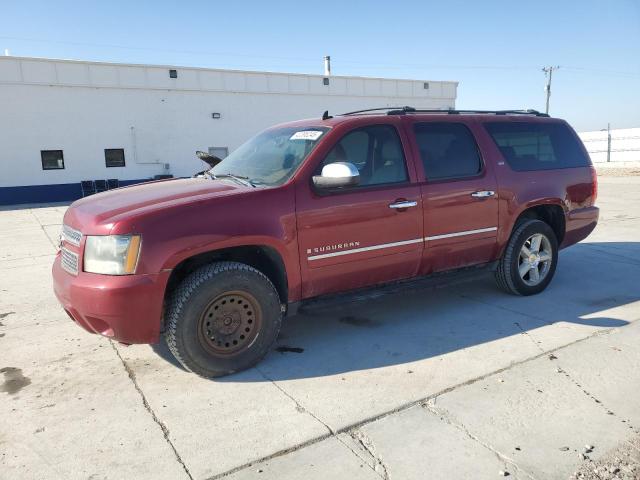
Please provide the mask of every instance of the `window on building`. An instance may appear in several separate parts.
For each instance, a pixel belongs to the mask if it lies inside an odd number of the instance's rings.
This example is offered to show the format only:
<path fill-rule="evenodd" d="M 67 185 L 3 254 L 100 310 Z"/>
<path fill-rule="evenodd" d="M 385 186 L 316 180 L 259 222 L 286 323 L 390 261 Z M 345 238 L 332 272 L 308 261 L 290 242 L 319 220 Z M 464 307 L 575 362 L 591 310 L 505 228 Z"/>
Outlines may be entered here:
<path fill-rule="evenodd" d="M 560 123 L 516 122 L 490 122 L 485 125 L 498 148 L 511 168 L 517 171 L 544 170 L 550 169 L 580 167 L 589 165 L 589 161 L 576 137 L 565 124 Z"/>
<path fill-rule="evenodd" d="M 105 149 L 105 159 L 106 167 L 125 167 L 125 160 L 124 149 Z"/>
<path fill-rule="evenodd" d="M 477 145 L 472 134 L 464 124 L 451 122 L 433 123 L 415 123 L 414 130 L 416 139 L 427 180 L 467 177 L 476 175 L 483 169 Z"/>
<path fill-rule="evenodd" d="M 321 166 L 336 162 L 350 162 L 358 168 L 360 176 L 359 186 L 366 186 L 399 183 L 407 181 L 408 179 L 402 144 L 395 128 L 388 125 L 375 125 L 354 130 L 346 134 L 332 149 L 324 160 Z"/>
<path fill-rule="evenodd" d="M 208 149 L 208 153 L 221 159 L 225 159 L 229 154 L 228 147 L 209 147 Z"/>
<path fill-rule="evenodd" d="M 64 169 L 64 165 L 63 150 L 41 150 L 41 156 L 42 166 L 43 170 Z"/>

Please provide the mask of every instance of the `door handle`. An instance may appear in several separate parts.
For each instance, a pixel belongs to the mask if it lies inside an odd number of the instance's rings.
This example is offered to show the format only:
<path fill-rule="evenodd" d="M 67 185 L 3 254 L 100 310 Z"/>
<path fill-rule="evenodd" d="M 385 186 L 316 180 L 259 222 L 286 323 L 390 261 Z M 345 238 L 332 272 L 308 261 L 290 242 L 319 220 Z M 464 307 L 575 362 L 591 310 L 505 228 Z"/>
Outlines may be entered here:
<path fill-rule="evenodd" d="M 494 191 L 490 191 L 487 190 L 483 191 L 478 191 L 471 193 L 471 196 L 477 198 L 486 198 L 495 195 L 495 193 Z"/>
<path fill-rule="evenodd" d="M 389 205 L 389 208 L 394 209 L 404 209 L 417 206 L 417 201 L 398 201 Z"/>

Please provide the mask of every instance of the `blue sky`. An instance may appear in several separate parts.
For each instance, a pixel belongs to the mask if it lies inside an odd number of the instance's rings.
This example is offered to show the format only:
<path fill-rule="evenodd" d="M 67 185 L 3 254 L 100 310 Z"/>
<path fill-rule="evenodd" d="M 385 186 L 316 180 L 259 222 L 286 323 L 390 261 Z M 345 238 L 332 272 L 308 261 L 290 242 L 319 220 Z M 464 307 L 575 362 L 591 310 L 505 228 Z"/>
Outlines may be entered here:
<path fill-rule="evenodd" d="M 571 122 L 577 130 L 601 129 L 610 121 L 613 128 L 640 127 L 640 0 L 470 1 L 291 1 L 153 1 L 22 1 L 3 2 L 0 17 L 0 51 L 8 48 L 12 55 L 224 68 L 322 73 L 322 56 L 331 54 L 333 74 L 460 81 L 457 107 L 482 109 L 521 108 L 544 109 L 544 76 L 540 68 L 550 64 L 562 66 L 554 75 L 550 112 Z"/>

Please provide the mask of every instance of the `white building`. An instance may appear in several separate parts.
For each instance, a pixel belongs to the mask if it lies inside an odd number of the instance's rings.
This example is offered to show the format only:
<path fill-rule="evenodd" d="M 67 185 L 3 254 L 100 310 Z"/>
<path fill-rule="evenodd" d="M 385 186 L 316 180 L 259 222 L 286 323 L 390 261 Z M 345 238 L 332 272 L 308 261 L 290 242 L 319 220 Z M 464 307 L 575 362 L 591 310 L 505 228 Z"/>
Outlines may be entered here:
<path fill-rule="evenodd" d="M 189 176 L 205 166 L 194 155 L 196 150 L 212 150 L 222 156 L 262 129 L 277 123 L 304 118 L 320 117 L 326 109 L 333 114 L 365 108 L 408 105 L 425 108 L 455 108 L 457 82 L 425 81 L 241 71 L 151 65 L 133 65 L 0 56 L 0 204 L 67 200 L 81 197 L 81 180 L 118 179 L 121 185 L 150 179 L 157 175 Z"/>

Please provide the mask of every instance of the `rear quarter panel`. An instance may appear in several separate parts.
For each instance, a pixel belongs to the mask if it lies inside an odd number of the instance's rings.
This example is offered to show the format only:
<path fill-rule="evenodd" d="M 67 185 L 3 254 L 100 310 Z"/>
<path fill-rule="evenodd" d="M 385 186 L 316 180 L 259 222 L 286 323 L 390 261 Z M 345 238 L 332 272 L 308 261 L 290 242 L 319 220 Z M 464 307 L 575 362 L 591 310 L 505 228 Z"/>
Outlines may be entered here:
<path fill-rule="evenodd" d="M 593 202 L 592 191 L 592 167 L 585 167 L 532 171 L 514 171 L 508 164 L 486 130 L 480 127 L 477 133 L 478 141 L 487 161 L 493 163 L 498 183 L 499 218 L 498 241 L 499 246 L 497 259 L 501 256 L 517 219 L 526 210 L 537 205 L 556 205 L 562 208 L 565 215 L 565 222 L 575 212 L 592 207 Z M 526 121 L 550 122 L 548 121 L 567 123 L 561 120 L 535 117 Z M 493 118 L 489 121 L 512 121 L 508 118 L 503 119 Z M 563 247 L 575 242 L 563 242 Z"/>

